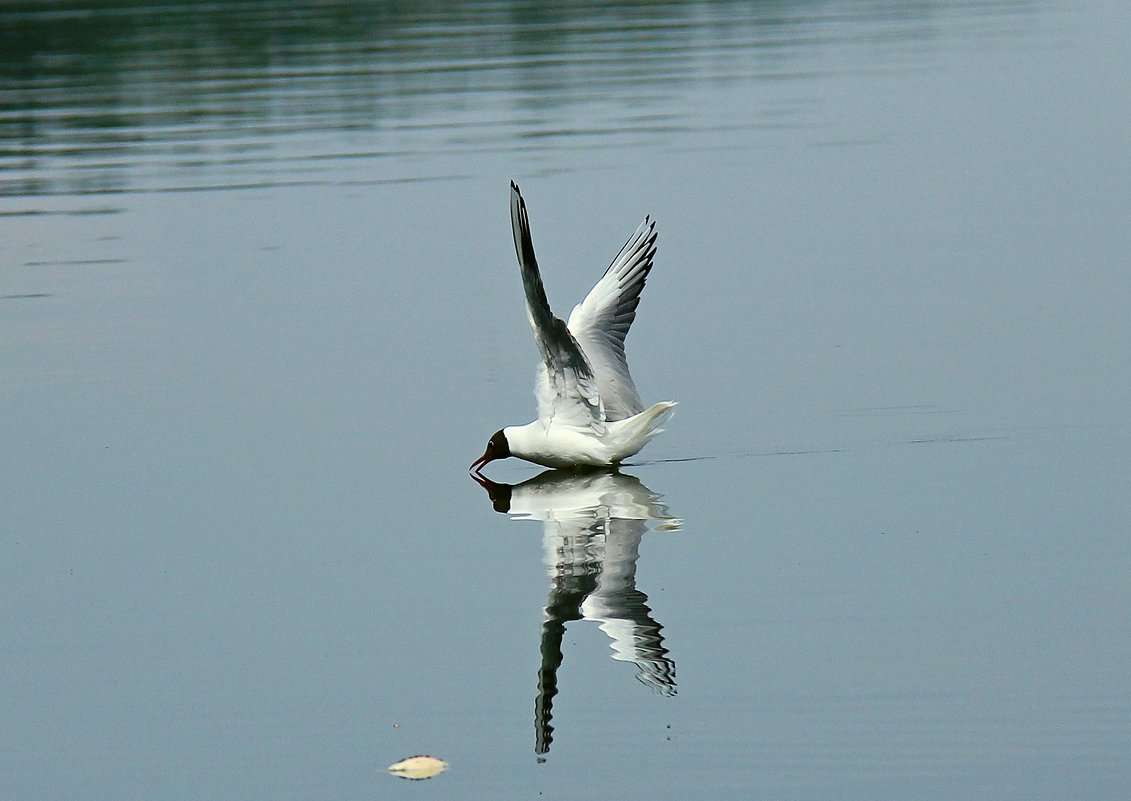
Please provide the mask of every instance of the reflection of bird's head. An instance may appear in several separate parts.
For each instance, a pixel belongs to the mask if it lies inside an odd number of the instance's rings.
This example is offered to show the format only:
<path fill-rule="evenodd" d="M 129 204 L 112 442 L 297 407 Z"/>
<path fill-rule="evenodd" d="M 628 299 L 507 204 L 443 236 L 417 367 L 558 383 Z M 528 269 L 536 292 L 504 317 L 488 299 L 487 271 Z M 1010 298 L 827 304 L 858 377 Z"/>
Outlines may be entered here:
<path fill-rule="evenodd" d="M 472 477 L 487 493 L 491 501 L 494 510 L 501 513 L 508 513 L 510 509 L 513 486 L 505 483 L 497 483 L 479 473 L 473 473 Z"/>

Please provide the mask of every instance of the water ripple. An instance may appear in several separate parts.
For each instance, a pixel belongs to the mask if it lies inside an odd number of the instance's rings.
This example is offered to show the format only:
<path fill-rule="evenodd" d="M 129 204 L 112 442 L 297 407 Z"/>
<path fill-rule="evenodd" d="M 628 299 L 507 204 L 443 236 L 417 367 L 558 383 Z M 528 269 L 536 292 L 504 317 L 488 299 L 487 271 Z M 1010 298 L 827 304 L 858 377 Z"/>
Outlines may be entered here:
<path fill-rule="evenodd" d="M 819 124 L 809 99 L 780 84 L 809 84 L 830 69 L 812 54 L 832 48 L 867 48 L 898 64 L 911 49 L 920 64 L 922 41 L 1006 34 L 1034 5 L 1026 2 L 910 3 L 630 3 L 609 7 L 601 3 L 446 2 L 427 7 L 342 0 L 251 3 L 236 2 L 119 4 L 93 1 L 80 9 L 63 2 L 7 4 L 0 49 L 0 197 L 254 188 L 357 179 L 334 161 L 363 160 L 374 181 L 445 180 L 462 153 L 508 152 L 534 140 L 538 146 L 679 148 L 692 135 L 706 148 L 724 148 L 734 136 L 759 127 L 811 128 Z M 680 103 L 681 115 L 672 114 L 673 100 L 737 83 L 765 84 L 764 102 L 719 124 L 694 115 L 694 104 Z"/>

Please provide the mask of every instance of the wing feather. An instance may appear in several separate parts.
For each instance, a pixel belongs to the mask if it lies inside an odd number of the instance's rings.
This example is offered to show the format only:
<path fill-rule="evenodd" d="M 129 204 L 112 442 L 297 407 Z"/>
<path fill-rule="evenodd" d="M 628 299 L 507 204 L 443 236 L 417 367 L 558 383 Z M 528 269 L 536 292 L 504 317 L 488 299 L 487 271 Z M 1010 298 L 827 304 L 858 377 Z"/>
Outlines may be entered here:
<path fill-rule="evenodd" d="M 511 211 L 513 236 L 523 282 L 528 317 L 542 360 L 537 376 L 535 391 L 538 401 L 540 420 L 545 426 L 566 424 L 603 433 L 606 419 L 597 380 L 590 362 L 565 323 L 553 315 L 546 296 L 534 251 L 525 203 L 517 185 L 511 181 Z"/>
<path fill-rule="evenodd" d="M 656 251 L 657 234 L 654 221 L 647 216 L 613 260 L 603 276 L 583 300 L 570 313 L 567 327 L 591 365 L 607 419 L 613 421 L 632 416 L 645 410 L 628 368 L 625 352 L 625 340 L 633 321 Z"/>

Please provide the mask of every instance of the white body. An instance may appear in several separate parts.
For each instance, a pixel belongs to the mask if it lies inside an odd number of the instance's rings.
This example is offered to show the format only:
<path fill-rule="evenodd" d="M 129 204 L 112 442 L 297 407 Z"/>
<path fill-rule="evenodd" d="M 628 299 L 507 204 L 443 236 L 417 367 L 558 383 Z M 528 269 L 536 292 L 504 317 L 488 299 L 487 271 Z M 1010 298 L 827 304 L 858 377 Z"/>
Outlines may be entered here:
<path fill-rule="evenodd" d="M 664 430 L 660 426 L 669 416 L 677 404 L 673 402 L 660 402 L 641 413 L 624 419 L 606 423 L 602 435 L 596 435 L 591 429 L 564 425 L 548 426 L 540 419 L 522 426 L 508 426 L 503 429 L 513 455 L 544 466 L 556 468 L 615 465 L 636 454 L 653 438 Z"/>

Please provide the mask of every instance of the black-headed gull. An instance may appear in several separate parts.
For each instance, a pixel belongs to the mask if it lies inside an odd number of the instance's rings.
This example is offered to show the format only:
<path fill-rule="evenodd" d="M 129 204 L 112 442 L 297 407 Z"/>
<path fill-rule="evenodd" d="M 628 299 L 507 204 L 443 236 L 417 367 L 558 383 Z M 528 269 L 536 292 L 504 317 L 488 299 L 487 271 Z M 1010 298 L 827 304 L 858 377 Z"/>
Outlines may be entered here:
<path fill-rule="evenodd" d="M 513 233 L 525 294 L 528 317 L 542 358 L 536 381 L 538 419 L 526 425 L 505 427 L 491 436 L 484 454 L 470 466 L 476 472 L 492 460 L 513 456 L 553 468 L 612 466 L 637 453 L 662 430 L 658 427 L 669 417 L 677 403 L 659 402 L 645 410 L 626 363 L 624 344 L 656 251 L 655 222 L 646 217 L 584 300 L 572 310 L 567 324 L 553 314 L 548 303 L 533 248 L 525 203 L 517 185 L 512 181 L 510 202 Z"/>

